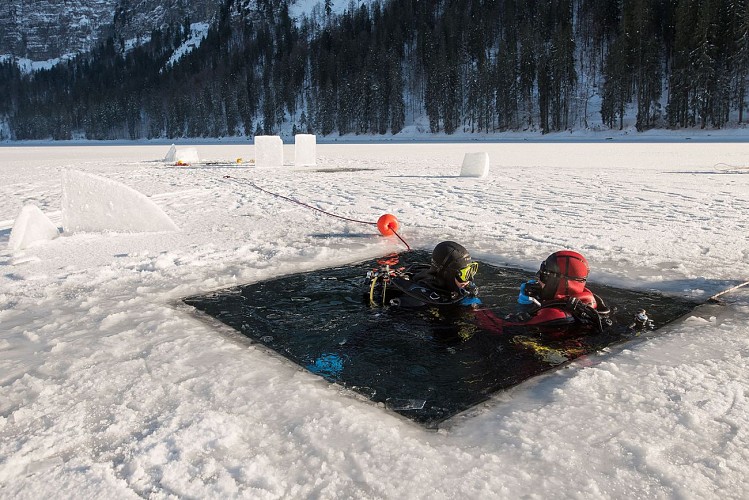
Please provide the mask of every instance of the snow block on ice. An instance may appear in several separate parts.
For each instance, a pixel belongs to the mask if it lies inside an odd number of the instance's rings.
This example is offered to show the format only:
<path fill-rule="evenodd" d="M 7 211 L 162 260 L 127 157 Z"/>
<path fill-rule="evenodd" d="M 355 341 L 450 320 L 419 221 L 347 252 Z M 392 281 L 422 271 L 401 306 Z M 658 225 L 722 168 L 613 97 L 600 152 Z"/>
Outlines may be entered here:
<path fill-rule="evenodd" d="M 283 142 L 279 136 L 255 136 L 254 140 L 255 148 L 255 165 L 259 167 L 283 167 Z"/>
<path fill-rule="evenodd" d="M 485 152 L 480 153 L 466 153 L 464 157 L 460 174 L 461 177 L 470 177 L 483 178 L 487 176 L 489 171 L 489 155 Z"/>
<path fill-rule="evenodd" d="M 64 233 L 87 232 L 153 232 L 178 230 L 177 226 L 163 210 L 145 195 L 119 182 L 96 175 L 74 170 L 66 170 L 63 175 L 62 219 Z"/>
<path fill-rule="evenodd" d="M 537 330 L 524 327 L 505 327 L 486 321 L 485 311 L 464 306 L 446 306 L 438 310 L 371 307 L 366 273 L 385 264 L 375 260 L 351 265 L 292 275 L 185 298 L 184 302 L 228 325 L 258 344 L 283 356 L 312 373 L 364 395 L 368 399 L 427 427 L 434 427 L 444 420 L 489 398 L 494 392 L 508 388 L 579 357 L 632 338 L 629 328 L 637 311 L 643 308 L 657 328 L 692 310 L 696 303 L 652 293 L 623 290 L 592 283 L 589 287 L 601 295 L 613 311 L 612 324 L 598 334 L 582 334 L 555 340 L 542 340 Z M 536 275 L 531 272 L 481 263 L 476 279 L 484 309 L 492 310 L 498 316 L 516 311 L 519 285 Z M 431 261 L 431 254 L 422 250 L 398 254 L 398 266 Z"/>
<path fill-rule="evenodd" d="M 297 134 L 295 137 L 295 166 L 316 166 L 316 135 L 310 134 Z"/>
<path fill-rule="evenodd" d="M 177 149 L 173 143 L 164 159 L 164 162 L 171 163 L 185 164 L 185 165 L 199 162 L 199 156 L 196 148 L 183 148 Z"/>
<path fill-rule="evenodd" d="M 198 153 L 196 148 L 181 148 L 176 151 L 175 156 L 175 162 L 179 164 L 184 164 L 188 165 L 193 163 L 197 163 L 200 161 L 199 158 Z"/>
<path fill-rule="evenodd" d="M 56 225 L 51 222 L 38 206 L 30 204 L 23 207 L 15 220 L 10 236 L 8 247 L 11 251 L 17 251 L 27 248 L 33 244 L 54 239 L 59 236 L 59 231 Z"/>

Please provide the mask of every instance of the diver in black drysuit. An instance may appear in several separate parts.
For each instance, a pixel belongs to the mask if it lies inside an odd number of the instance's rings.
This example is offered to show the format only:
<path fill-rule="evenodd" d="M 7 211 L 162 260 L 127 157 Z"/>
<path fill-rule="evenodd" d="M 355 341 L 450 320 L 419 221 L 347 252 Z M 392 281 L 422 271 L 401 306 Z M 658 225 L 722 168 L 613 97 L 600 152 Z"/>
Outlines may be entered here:
<path fill-rule="evenodd" d="M 452 241 L 445 241 L 438 244 L 433 250 L 431 264 L 416 264 L 402 271 L 392 271 L 388 269 L 371 274 L 370 301 L 371 305 L 377 305 L 408 308 L 417 308 L 427 306 L 437 306 L 472 305 L 481 303 L 476 285 L 472 281 L 477 271 L 478 263 L 473 262 L 468 251 L 461 245 Z"/>

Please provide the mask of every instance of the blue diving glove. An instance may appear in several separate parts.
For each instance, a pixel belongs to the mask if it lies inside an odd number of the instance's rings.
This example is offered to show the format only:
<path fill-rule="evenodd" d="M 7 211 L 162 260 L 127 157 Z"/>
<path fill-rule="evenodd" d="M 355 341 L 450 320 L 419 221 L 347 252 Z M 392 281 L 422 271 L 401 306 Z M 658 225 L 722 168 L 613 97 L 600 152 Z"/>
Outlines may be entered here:
<path fill-rule="evenodd" d="M 540 302 L 533 295 L 537 294 L 540 286 L 537 280 L 530 280 L 521 284 L 518 299 L 518 303 L 522 305 L 540 305 Z"/>
<path fill-rule="evenodd" d="M 465 296 L 459 303 L 460 305 L 467 306 L 478 305 L 482 304 L 482 302 L 479 297 L 471 296 Z"/>

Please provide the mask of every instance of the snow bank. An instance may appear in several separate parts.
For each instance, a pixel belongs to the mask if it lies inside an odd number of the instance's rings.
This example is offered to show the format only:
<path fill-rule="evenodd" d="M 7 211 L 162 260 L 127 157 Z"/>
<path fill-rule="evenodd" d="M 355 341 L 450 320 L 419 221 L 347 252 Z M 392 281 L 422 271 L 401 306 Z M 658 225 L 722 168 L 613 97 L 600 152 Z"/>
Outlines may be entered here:
<path fill-rule="evenodd" d="M 63 228 L 66 233 L 85 232 L 142 232 L 175 231 L 177 227 L 167 214 L 145 195 L 121 183 L 93 174 L 67 169 L 63 174 L 63 189 L 62 204 Z"/>

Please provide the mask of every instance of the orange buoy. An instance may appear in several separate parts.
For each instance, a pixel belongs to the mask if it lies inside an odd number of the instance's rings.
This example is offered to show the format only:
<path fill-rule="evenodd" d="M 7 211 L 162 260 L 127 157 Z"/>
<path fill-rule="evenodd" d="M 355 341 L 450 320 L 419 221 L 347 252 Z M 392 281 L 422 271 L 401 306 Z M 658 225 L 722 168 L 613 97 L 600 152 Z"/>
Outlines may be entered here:
<path fill-rule="evenodd" d="M 384 214 L 378 219 L 377 224 L 378 229 L 383 236 L 388 236 L 393 235 L 395 231 L 399 230 L 399 223 L 397 219 L 394 215 L 388 214 Z"/>

